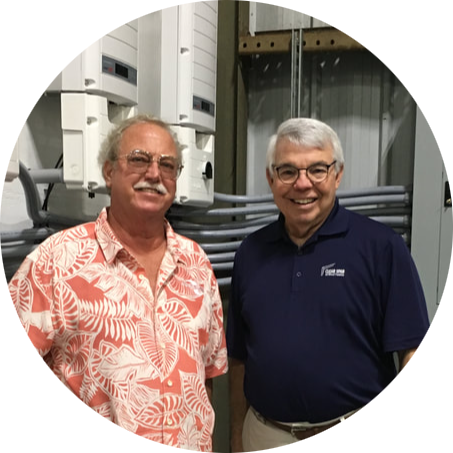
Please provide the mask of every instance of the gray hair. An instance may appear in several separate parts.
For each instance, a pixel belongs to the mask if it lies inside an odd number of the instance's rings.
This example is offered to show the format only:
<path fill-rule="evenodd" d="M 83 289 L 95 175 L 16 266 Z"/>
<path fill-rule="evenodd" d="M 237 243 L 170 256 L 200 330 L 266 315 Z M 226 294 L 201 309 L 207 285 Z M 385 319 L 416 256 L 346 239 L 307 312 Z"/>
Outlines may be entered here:
<path fill-rule="evenodd" d="M 277 145 L 279 141 L 285 139 L 297 145 L 313 148 L 324 149 L 328 147 L 332 147 L 334 160 L 336 160 L 335 169 L 337 174 L 344 165 L 344 157 L 341 144 L 337 134 L 330 126 L 318 120 L 310 118 L 292 118 L 282 123 L 279 127 L 276 134 L 271 137 L 269 141 L 266 158 L 266 165 L 272 177 L 273 171 L 272 165 L 275 164 L 275 156 Z"/>
<path fill-rule="evenodd" d="M 182 151 L 183 147 L 179 141 L 176 134 L 167 123 L 159 119 L 159 118 L 144 114 L 139 114 L 121 122 L 112 129 L 102 143 L 98 156 L 98 162 L 102 169 L 105 163 L 108 162 L 115 163 L 118 157 L 121 140 L 123 136 L 124 131 L 130 127 L 136 124 L 146 123 L 160 127 L 169 133 L 173 140 L 177 151 L 178 160 L 182 161 Z"/>

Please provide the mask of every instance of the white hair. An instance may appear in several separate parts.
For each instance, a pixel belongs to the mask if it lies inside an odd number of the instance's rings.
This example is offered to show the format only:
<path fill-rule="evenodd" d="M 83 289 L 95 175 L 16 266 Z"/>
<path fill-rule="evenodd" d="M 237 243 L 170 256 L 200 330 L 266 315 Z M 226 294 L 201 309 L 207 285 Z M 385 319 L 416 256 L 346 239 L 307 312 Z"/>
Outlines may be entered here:
<path fill-rule="evenodd" d="M 272 176 L 273 174 L 273 166 L 275 163 L 275 155 L 278 142 L 285 139 L 295 144 L 305 147 L 324 149 L 331 147 L 333 152 L 333 157 L 336 162 L 335 167 L 337 174 L 344 165 L 344 158 L 342 146 L 337 134 L 332 128 L 322 121 L 310 118 L 292 118 L 282 123 L 279 127 L 276 134 L 271 137 L 269 141 L 266 158 L 266 166 Z"/>

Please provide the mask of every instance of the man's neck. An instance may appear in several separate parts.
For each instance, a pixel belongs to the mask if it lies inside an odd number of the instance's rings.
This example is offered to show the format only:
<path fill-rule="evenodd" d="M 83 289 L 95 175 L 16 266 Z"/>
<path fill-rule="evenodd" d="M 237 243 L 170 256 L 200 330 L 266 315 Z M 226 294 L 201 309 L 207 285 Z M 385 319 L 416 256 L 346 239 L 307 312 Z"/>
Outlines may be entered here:
<path fill-rule="evenodd" d="M 128 249 L 132 252 L 148 253 L 162 246 L 163 243 L 166 242 L 164 219 L 152 219 L 136 222 L 132 219 L 122 219 L 120 223 L 111 208 L 108 212 L 108 221 L 118 240 Z"/>

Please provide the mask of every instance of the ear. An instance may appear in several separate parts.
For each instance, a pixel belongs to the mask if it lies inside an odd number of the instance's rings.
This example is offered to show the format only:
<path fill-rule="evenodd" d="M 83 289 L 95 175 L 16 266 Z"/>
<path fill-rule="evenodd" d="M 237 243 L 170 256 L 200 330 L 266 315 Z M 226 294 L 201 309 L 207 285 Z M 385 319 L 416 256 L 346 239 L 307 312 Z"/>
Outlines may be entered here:
<path fill-rule="evenodd" d="M 339 171 L 336 175 L 336 182 L 335 184 L 337 190 L 339 186 L 340 185 L 344 170 L 344 165 L 342 165 Z"/>
<path fill-rule="evenodd" d="M 266 176 L 268 183 L 270 187 L 271 188 L 272 188 L 274 180 L 270 173 L 269 169 L 267 167 L 266 172 Z"/>
<path fill-rule="evenodd" d="M 111 161 L 106 161 L 103 166 L 102 172 L 105 180 L 106 186 L 109 190 L 111 188 L 111 184 L 112 176 L 114 169 L 114 165 Z"/>

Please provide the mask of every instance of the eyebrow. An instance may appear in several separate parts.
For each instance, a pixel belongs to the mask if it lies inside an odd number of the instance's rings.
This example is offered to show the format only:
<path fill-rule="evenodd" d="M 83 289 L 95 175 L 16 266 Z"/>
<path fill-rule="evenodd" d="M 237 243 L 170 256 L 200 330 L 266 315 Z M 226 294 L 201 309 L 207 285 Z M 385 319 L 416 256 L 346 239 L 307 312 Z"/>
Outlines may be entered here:
<path fill-rule="evenodd" d="M 284 165 L 291 166 L 297 168 L 301 168 L 299 167 L 298 167 L 294 164 L 288 162 L 284 162 L 279 164 L 273 164 L 277 167 L 286 166 Z M 311 164 L 306 167 L 302 167 L 304 168 L 308 168 L 312 166 L 321 164 L 324 165 L 329 165 L 327 162 L 323 161 L 318 161 Z"/>

